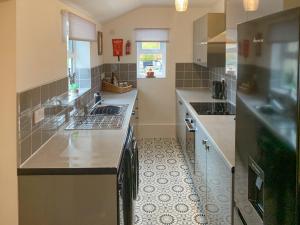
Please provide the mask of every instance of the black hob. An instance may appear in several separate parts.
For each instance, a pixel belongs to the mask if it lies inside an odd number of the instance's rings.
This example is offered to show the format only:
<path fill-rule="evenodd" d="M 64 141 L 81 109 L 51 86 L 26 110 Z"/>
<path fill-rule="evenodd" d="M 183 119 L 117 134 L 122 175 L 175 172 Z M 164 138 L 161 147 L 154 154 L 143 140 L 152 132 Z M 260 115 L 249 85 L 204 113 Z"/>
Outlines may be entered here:
<path fill-rule="evenodd" d="M 191 103 L 190 103 L 199 115 L 235 115 L 236 113 L 235 106 L 228 102 L 193 102 Z"/>

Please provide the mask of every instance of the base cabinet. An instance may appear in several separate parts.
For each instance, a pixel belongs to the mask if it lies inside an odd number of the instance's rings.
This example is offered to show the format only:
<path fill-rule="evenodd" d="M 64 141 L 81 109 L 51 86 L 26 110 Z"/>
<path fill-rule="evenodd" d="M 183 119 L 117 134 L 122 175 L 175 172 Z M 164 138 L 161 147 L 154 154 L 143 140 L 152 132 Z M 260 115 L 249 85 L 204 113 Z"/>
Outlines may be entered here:
<path fill-rule="evenodd" d="M 232 170 L 226 163 L 216 147 L 203 129 L 202 125 L 198 124 L 197 126 L 195 147 L 195 174 L 193 178 L 196 189 L 203 204 L 208 224 L 213 225 L 232 225 L 232 211 L 233 203 L 232 199 L 233 187 L 232 189 L 233 177 Z"/>
<path fill-rule="evenodd" d="M 176 125 L 177 137 L 182 147 L 187 163 L 191 158 L 190 153 L 194 152 L 194 163 L 189 163 L 190 173 L 194 182 L 194 186 L 200 199 L 208 221 L 206 222 L 210 225 L 231 225 L 233 216 L 233 170 L 227 163 L 220 152 L 218 148 L 213 141 L 200 122 L 196 121 L 196 127 L 194 135 L 194 151 L 189 151 L 188 146 L 193 146 L 185 140 L 190 140 L 188 137 L 184 120 L 189 116 L 188 111 L 180 97 L 177 97 Z"/>

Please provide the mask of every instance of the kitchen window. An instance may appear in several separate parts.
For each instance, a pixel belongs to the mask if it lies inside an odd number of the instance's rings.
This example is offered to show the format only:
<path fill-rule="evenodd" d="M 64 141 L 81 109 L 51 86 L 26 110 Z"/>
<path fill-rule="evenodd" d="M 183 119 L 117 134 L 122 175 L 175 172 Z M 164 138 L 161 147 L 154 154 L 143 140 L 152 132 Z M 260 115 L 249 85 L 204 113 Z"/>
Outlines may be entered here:
<path fill-rule="evenodd" d="M 69 80 L 71 84 L 69 88 L 72 89 L 80 88 L 81 89 L 87 89 L 91 88 L 91 84 L 90 55 L 90 42 L 86 41 L 79 41 L 69 40 L 67 45 L 68 53 L 68 57 L 67 62 L 68 66 Z"/>
<path fill-rule="evenodd" d="M 91 42 L 96 41 L 97 39 L 96 24 L 68 11 L 62 10 L 62 28 L 63 40 L 65 40 L 67 45 L 67 62 L 69 81 L 69 90 L 76 92 L 80 89 L 91 89 Z"/>
<path fill-rule="evenodd" d="M 164 28 L 154 29 L 148 29 L 143 28 L 143 29 L 135 29 L 136 35 L 137 62 L 137 78 L 165 78 L 166 74 L 167 54 L 167 43 L 169 40 L 169 30 Z"/>
<path fill-rule="evenodd" d="M 138 78 L 145 78 L 150 77 L 161 78 L 165 78 L 166 76 L 166 43 L 164 42 L 137 42 L 137 74 Z"/>

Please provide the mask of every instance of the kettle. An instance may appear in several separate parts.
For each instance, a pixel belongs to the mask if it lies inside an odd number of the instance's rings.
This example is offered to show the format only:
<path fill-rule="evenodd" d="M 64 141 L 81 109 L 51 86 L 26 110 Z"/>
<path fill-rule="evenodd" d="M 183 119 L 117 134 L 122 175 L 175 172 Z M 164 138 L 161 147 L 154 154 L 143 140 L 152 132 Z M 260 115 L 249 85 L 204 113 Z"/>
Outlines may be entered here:
<path fill-rule="evenodd" d="M 212 98 L 217 99 L 226 99 L 226 94 L 225 96 L 226 90 L 226 85 L 224 80 L 220 81 L 213 81 L 212 86 Z"/>

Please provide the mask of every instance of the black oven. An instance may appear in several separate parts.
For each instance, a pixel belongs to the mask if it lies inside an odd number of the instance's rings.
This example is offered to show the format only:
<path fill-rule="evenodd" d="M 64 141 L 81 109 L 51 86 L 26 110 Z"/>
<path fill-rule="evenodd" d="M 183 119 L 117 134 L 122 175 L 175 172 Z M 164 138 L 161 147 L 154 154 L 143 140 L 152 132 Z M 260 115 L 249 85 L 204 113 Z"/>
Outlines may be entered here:
<path fill-rule="evenodd" d="M 184 152 L 186 160 L 192 174 L 194 174 L 195 170 L 195 136 L 196 126 L 194 121 L 191 116 L 187 112 L 185 120 L 186 130 L 186 141 L 185 152 Z"/>

